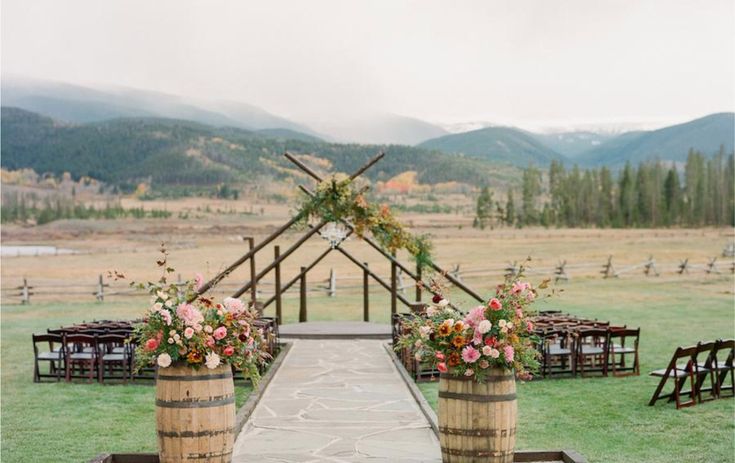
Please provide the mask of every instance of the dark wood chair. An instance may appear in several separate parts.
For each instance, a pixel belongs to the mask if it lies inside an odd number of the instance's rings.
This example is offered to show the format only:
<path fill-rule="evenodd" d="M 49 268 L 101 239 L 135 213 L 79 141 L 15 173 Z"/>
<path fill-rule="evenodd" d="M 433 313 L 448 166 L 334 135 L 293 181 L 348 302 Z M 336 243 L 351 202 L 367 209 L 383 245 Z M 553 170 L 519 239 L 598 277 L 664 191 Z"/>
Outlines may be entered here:
<path fill-rule="evenodd" d="M 735 340 L 717 340 L 712 348 L 708 357 L 703 366 L 710 373 L 711 387 L 707 388 L 702 387 L 706 376 L 700 375 L 697 382 L 697 389 L 701 395 L 702 392 L 710 392 L 714 398 L 718 398 L 723 397 L 723 390 L 729 391 L 726 396 L 735 396 L 735 373 L 733 365 L 733 358 L 735 355 Z M 730 386 L 724 386 L 729 374 L 730 378 Z"/>
<path fill-rule="evenodd" d="M 608 328 L 608 338 L 607 342 L 609 351 L 609 368 L 611 368 L 613 376 L 621 376 L 640 375 L 639 353 L 638 349 L 639 347 L 640 329 L 616 328 Z M 626 356 L 633 356 L 633 366 L 626 366 Z M 617 357 L 619 354 L 619 362 Z"/>
<path fill-rule="evenodd" d="M 698 377 L 698 368 L 695 360 L 695 356 L 697 352 L 697 346 L 691 346 L 689 347 L 677 347 L 668 365 L 665 369 L 656 370 L 650 373 L 651 376 L 660 377 L 661 379 L 649 402 L 649 406 L 653 406 L 660 399 L 675 399 L 677 409 L 695 405 L 696 401 L 693 391 L 696 391 L 695 377 Z M 681 399 L 683 385 L 688 379 L 690 383 L 690 396 L 688 401 L 684 402 Z M 663 388 L 669 379 L 674 380 L 674 385 L 673 392 L 662 395 Z M 679 365 L 680 360 L 685 360 L 687 364 Z"/>
<path fill-rule="evenodd" d="M 132 357 L 130 353 L 130 347 L 127 336 L 122 334 L 105 334 L 97 337 L 98 355 L 98 381 L 103 384 L 105 377 L 112 379 L 122 379 L 125 384 L 130 377 L 130 369 Z"/>
<path fill-rule="evenodd" d="M 65 335 L 64 342 L 66 346 L 66 380 L 70 382 L 72 378 L 86 378 L 91 382 L 98 373 L 99 357 L 99 351 L 96 336 L 87 334 L 80 334 L 75 333 Z M 79 375 L 75 374 L 75 367 L 79 367 L 80 371 Z M 85 369 L 89 372 L 85 374 Z"/>
<path fill-rule="evenodd" d="M 543 377 L 569 374 L 576 375 L 575 349 L 575 340 L 569 331 L 562 329 L 558 329 L 552 328 L 539 332 L 540 343 L 542 358 L 541 373 Z"/>
<path fill-rule="evenodd" d="M 41 382 L 41 378 L 56 378 L 57 382 L 61 380 L 62 372 L 65 372 L 65 354 L 63 335 L 59 334 L 33 334 L 32 338 L 34 354 L 34 375 L 33 379 L 36 383 Z M 49 366 L 49 374 L 42 373 L 39 366 L 39 362 L 48 362 Z M 48 343 L 48 350 L 39 351 L 38 343 Z"/>
<path fill-rule="evenodd" d="M 582 328 L 575 331 L 575 344 L 576 348 L 575 353 L 576 370 L 583 377 L 590 373 L 599 373 L 603 376 L 608 376 L 608 330 L 603 328 Z"/>

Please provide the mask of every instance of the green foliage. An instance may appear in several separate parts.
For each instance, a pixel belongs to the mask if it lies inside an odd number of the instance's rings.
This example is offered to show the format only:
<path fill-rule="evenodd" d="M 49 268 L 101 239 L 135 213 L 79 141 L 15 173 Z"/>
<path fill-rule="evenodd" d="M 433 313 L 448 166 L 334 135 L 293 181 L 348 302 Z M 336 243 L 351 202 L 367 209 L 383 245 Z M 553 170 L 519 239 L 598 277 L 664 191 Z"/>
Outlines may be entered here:
<path fill-rule="evenodd" d="M 726 155 L 722 146 L 720 152 L 711 158 L 691 149 L 683 170 L 683 183 L 676 165 L 668 166 L 658 161 L 643 161 L 637 168 L 627 162 L 615 181 L 608 167 L 581 171 L 576 165 L 571 171 L 566 171 L 561 163 L 552 163 L 549 169 L 549 199 L 542 207 L 541 224 L 545 226 L 574 227 L 659 227 L 682 226 L 693 227 L 735 225 L 735 167 L 734 154 Z M 537 215 L 538 192 L 537 171 L 531 166 L 524 173 L 523 210 L 521 216 L 511 222 L 513 203 L 510 190 L 506 207 L 506 223 L 524 226 L 536 223 L 531 219 Z"/>

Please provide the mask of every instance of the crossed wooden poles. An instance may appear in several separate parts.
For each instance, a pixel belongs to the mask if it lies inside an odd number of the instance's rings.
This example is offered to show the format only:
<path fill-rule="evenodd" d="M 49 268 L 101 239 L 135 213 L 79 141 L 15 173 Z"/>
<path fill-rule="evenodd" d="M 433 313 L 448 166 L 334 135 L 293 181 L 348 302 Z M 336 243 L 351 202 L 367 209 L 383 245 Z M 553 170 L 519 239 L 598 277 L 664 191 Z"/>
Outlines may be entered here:
<path fill-rule="evenodd" d="M 304 218 L 304 213 L 300 212 L 257 245 L 252 238 L 248 239 L 250 248 L 248 252 L 209 281 L 202 285 L 194 298 L 210 290 L 246 261 L 250 261 L 251 279 L 234 293 L 232 297 L 239 297 L 250 290 L 252 303 L 256 303 L 256 284 L 271 271 L 275 269 L 276 290 L 274 295 L 263 303 L 263 309 L 275 301 L 276 305 L 276 318 L 280 324 L 282 320 L 282 294 L 301 280 L 302 312 L 305 305 L 305 275 L 333 250 L 337 250 L 363 270 L 365 291 L 364 300 L 364 320 L 369 321 L 368 307 L 367 284 L 369 276 L 391 293 L 391 314 L 397 313 L 397 300 L 409 307 L 414 304 L 397 291 L 397 270 L 401 270 L 416 282 L 416 301 L 420 303 L 422 288 L 426 288 L 434 294 L 430 287 L 423 282 L 420 266 L 413 272 L 369 237 L 361 238 L 391 262 L 391 280 L 389 284 L 368 268 L 367 263 L 362 263 L 338 244 L 334 248 L 330 246 L 306 267 L 301 267 L 300 273 L 281 286 L 280 264 L 314 234 L 321 234 L 320 229 L 328 222 L 322 219 L 318 224 L 311 226 L 307 232 L 281 254 L 279 245 L 274 247 L 274 260 L 256 275 L 255 258 L 256 253 L 272 242 L 292 226 Z M 483 298 L 432 261 L 429 265 L 436 271 L 444 275 L 449 281 L 480 302 L 484 302 Z M 324 181 L 320 176 L 290 153 L 287 152 L 283 155 L 305 173 L 319 182 Z M 349 178 L 351 182 L 384 157 L 385 153 L 380 152 L 352 174 Z M 347 237 L 356 231 L 354 226 L 346 220 L 339 219 L 348 229 Z M 314 197 L 314 193 L 302 184 L 298 187 L 307 195 Z M 300 316 L 300 321 L 305 321 L 305 313 Z"/>

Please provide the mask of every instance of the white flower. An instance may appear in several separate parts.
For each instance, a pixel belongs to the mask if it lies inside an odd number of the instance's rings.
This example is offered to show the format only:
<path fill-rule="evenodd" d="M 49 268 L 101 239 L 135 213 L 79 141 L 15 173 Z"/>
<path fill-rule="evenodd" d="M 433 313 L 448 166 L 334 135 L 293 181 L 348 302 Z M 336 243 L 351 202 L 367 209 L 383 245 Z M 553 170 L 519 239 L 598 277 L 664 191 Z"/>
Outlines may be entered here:
<path fill-rule="evenodd" d="M 492 347 L 486 345 L 486 346 L 483 347 L 482 350 L 483 355 L 487 356 L 491 356 L 492 350 L 493 350 Z"/>
<path fill-rule="evenodd" d="M 437 303 L 437 306 L 441 308 L 442 308 L 446 307 L 449 303 L 449 301 L 445 299 L 443 299 Z"/>
<path fill-rule="evenodd" d="M 432 330 L 431 327 L 427 326 L 421 326 L 419 329 L 421 336 L 425 338 L 428 337 Z"/>
<path fill-rule="evenodd" d="M 473 369 L 469 368 L 465 371 L 464 375 L 469 377 L 470 376 L 474 375 L 474 373 Z"/>
<path fill-rule="evenodd" d="M 437 313 L 436 309 L 430 306 L 431 307 L 427 307 L 426 311 L 426 315 L 429 317 L 433 317 Z"/>
<path fill-rule="evenodd" d="M 228 297 L 223 300 L 224 307 L 230 312 L 233 313 L 241 312 L 245 307 L 243 302 L 239 299 Z"/>
<path fill-rule="evenodd" d="M 482 320 L 479 324 L 477 328 L 477 329 L 481 334 L 485 334 L 490 331 L 492 327 L 492 323 L 488 320 Z"/>
<path fill-rule="evenodd" d="M 491 348 L 491 350 L 489 356 L 496 359 L 498 358 L 500 354 L 499 350 L 495 349 L 496 348 Z"/>
<path fill-rule="evenodd" d="M 498 321 L 498 324 L 500 328 L 504 328 L 509 323 L 506 320 L 502 319 Z"/>
<path fill-rule="evenodd" d="M 176 341 L 172 338 L 168 338 L 168 343 L 170 344 L 174 344 L 175 342 Z"/>
<path fill-rule="evenodd" d="M 213 328 L 209 325 L 205 325 L 204 327 L 204 331 L 208 334 L 211 334 L 213 332 Z"/>
<path fill-rule="evenodd" d="M 453 327 L 454 323 L 455 323 L 454 319 L 448 318 L 450 319 L 446 319 L 444 323 L 446 323 L 449 327 Z"/>
<path fill-rule="evenodd" d="M 169 299 L 170 300 L 166 300 L 164 304 L 166 307 L 171 308 L 173 305 L 173 300 Z"/>
<path fill-rule="evenodd" d="M 423 344 L 421 340 L 420 339 L 418 340 L 414 343 L 414 345 L 416 348 L 420 348 L 422 345 Z"/>
<path fill-rule="evenodd" d="M 416 361 L 420 361 L 422 360 L 422 356 L 421 353 L 417 352 L 415 355 L 415 359 Z"/>
<path fill-rule="evenodd" d="M 214 369 L 218 367 L 220 364 L 220 359 L 219 355 L 214 352 L 209 352 L 205 357 L 205 362 L 206 366 L 210 369 Z"/>
<path fill-rule="evenodd" d="M 156 294 L 161 300 L 165 301 L 167 300 L 169 296 L 168 294 L 164 292 L 159 290 Z"/>
<path fill-rule="evenodd" d="M 508 322 L 506 326 L 507 329 L 510 330 L 513 328 L 513 324 L 510 322 Z"/>
<path fill-rule="evenodd" d="M 152 306 L 151 310 L 154 312 L 157 312 L 161 310 L 163 306 L 163 304 L 159 302 L 157 302 Z"/>
<path fill-rule="evenodd" d="M 167 353 L 163 353 L 158 356 L 157 361 L 158 366 L 163 367 L 161 368 L 166 368 L 170 366 L 172 362 L 172 360 L 169 354 Z"/>

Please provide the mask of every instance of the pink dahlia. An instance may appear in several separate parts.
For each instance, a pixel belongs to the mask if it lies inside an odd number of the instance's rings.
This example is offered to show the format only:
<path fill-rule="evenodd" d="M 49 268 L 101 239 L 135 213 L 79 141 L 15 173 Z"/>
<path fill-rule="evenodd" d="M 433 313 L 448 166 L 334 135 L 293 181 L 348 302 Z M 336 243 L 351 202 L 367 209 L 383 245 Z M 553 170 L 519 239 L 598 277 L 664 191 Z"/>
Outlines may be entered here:
<path fill-rule="evenodd" d="M 474 363 L 479 359 L 481 355 L 478 350 L 471 346 L 466 346 L 462 351 L 462 359 L 467 363 Z"/>

